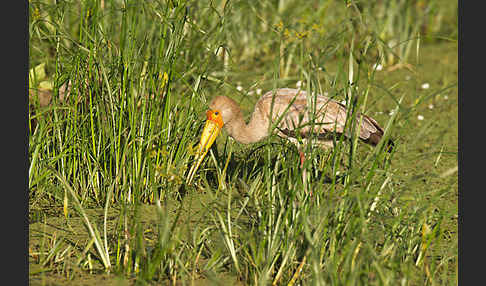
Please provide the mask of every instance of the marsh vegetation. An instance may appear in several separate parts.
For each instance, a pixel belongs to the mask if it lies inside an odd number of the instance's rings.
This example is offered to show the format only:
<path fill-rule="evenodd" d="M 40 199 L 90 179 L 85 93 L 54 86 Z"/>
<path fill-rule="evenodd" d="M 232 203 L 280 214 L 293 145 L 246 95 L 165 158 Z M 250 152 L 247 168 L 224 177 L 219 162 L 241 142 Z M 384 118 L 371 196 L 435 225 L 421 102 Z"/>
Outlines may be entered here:
<path fill-rule="evenodd" d="M 104 285 L 227 285 L 457 285 L 458 258 L 457 241 L 458 152 L 457 101 L 457 1 L 299 1 L 295 0 L 265 1 L 139 1 L 101 0 L 69 1 L 31 0 L 29 6 L 29 280 L 32 285 L 100 283 Z M 297 87 L 353 104 L 353 108 L 375 117 L 397 145 L 392 153 L 352 141 L 339 141 L 331 152 L 309 147 L 306 151 L 308 180 L 303 182 L 296 146 L 275 136 L 251 145 L 240 145 L 222 132 L 189 186 L 184 183 L 202 128 L 208 101 L 216 95 L 226 95 L 240 103 L 248 119 L 255 102 L 265 92 L 275 87 Z"/>

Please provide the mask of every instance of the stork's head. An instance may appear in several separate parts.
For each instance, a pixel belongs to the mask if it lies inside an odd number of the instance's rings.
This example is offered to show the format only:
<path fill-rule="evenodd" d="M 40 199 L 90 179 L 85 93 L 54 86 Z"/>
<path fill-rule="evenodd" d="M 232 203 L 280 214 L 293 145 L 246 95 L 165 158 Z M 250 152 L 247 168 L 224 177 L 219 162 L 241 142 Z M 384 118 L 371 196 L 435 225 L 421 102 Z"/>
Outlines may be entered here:
<path fill-rule="evenodd" d="M 237 103 L 232 99 L 225 96 L 216 96 L 210 103 L 208 113 L 213 111 L 213 114 L 217 116 L 220 114 L 223 122 L 223 124 L 228 124 L 234 119 L 240 116 L 241 111 Z"/>
<path fill-rule="evenodd" d="M 219 134 L 223 126 L 231 121 L 238 116 L 241 111 L 240 110 L 236 102 L 229 98 L 224 96 L 217 96 L 212 100 L 206 113 L 207 118 L 196 153 L 194 162 L 188 174 L 186 182 L 189 184 L 192 180 L 196 171 Z"/>

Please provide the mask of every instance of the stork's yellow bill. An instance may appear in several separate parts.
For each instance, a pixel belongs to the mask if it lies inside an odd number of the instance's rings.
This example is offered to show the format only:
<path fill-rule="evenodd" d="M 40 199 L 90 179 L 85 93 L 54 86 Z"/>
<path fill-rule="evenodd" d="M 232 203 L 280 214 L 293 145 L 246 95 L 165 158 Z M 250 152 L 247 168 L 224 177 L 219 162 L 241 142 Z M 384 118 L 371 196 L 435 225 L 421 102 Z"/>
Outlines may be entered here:
<path fill-rule="evenodd" d="M 198 145 L 193 165 L 192 165 L 187 178 L 186 183 L 190 184 L 196 172 L 210 148 L 219 134 L 224 124 L 222 119 L 221 112 L 214 110 L 208 110 L 206 114 L 207 116 L 207 120 L 204 127 L 199 144 Z"/>

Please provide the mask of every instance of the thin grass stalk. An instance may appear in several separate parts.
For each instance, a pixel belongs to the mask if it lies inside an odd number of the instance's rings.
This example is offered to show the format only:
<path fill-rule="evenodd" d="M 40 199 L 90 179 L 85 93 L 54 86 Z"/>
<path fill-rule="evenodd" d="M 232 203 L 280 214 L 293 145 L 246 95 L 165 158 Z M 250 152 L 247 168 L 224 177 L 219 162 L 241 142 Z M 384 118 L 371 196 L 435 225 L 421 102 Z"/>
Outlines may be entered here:
<path fill-rule="evenodd" d="M 345 125 L 351 125 L 351 135 L 348 164 L 348 167 L 351 171 L 353 167 L 353 161 L 357 146 L 358 142 L 359 135 L 358 135 L 361 124 L 361 120 L 357 127 L 355 123 L 356 119 L 358 107 L 359 97 L 354 77 L 354 59 L 353 55 L 354 51 L 354 43 L 355 39 L 354 35 L 353 35 L 349 52 L 348 71 L 347 103 L 349 108 L 347 115 L 347 119 Z M 347 185 L 350 181 L 351 176 L 345 176 L 345 185 Z"/>
<path fill-rule="evenodd" d="M 45 125 L 43 124 L 39 124 L 34 131 L 33 135 L 30 137 L 34 138 L 38 137 L 38 141 L 35 145 L 35 148 L 33 153 L 32 154 L 28 175 L 29 173 L 29 189 L 31 189 L 34 179 L 37 176 L 34 176 L 34 170 L 37 170 L 37 161 L 40 155 L 40 149 L 42 145 L 40 141 L 44 136 L 38 135 L 39 133 L 43 134 L 44 127 Z M 32 144 L 29 145 L 32 146 Z"/>
<path fill-rule="evenodd" d="M 109 257 L 109 251 L 107 235 L 107 227 L 108 211 L 111 197 L 113 193 L 113 189 L 114 185 L 112 185 L 109 189 L 107 194 L 106 197 L 106 201 L 104 211 L 103 226 L 104 244 L 104 248 L 106 252 L 108 259 Z"/>
<path fill-rule="evenodd" d="M 231 220 L 229 219 L 230 207 L 227 211 L 227 217 L 228 217 L 227 221 L 228 225 L 225 223 L 223 218 L 219 212 L 220 211 L 215 211 L 216 218 L 212 214 L 214 222 L 220 227 L 222 236 L 226 247 L 230 253 L 230 256 L 238 273 L 241 273 L 235 247 L 231 231 Z"/>
<path fill-rule="evenodd" d="M 385 146 L 385 142 L 387 142 L 390 135 L 391 129 L 398 114 L 400 109 L 401 103 L 405 95 L 401 95 L 403 96 L 399 99 L 397 104 L 395 108 L 392 112 L 392 114 L 386 125 L 384 129 L 384 133 L 381 140 L 380 141 L 374 149 L 372 153 L 367 156 L 363 161 L 363 166 L 366 166 L 369 160 L 373 157 L 375 158 L 374 163 L 373 162 L 374 168 L 378 162 L 378 158 L 380 153 L 383 153 L 383 150 Z"/>

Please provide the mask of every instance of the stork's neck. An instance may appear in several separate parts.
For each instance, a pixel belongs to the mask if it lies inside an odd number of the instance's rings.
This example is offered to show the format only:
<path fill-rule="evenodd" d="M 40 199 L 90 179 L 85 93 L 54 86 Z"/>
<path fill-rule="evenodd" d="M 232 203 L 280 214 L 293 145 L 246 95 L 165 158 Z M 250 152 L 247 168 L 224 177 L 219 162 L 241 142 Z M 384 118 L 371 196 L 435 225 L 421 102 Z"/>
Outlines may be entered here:
<path fill-rule="evenodd" d="M 225 125 L 225 127 L 230 136 L 234 138 L 238 142 L 245 144 L 253 143 L 259 141 L 264 138 L 268 135 L 268 120 L 261 114 L 259 109 L 255 107 L 255 110 L 252 115 L 250 122 L 246 124 L 240 111 L 240 116 L 238 116 L 229 123 Z"/>

